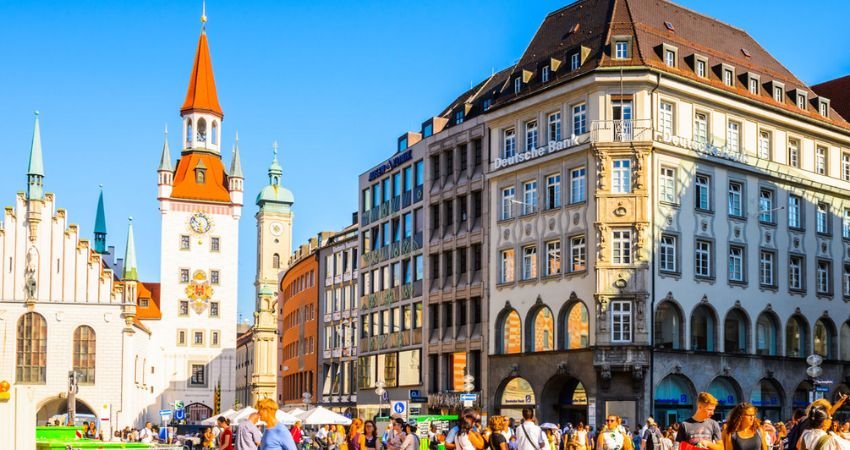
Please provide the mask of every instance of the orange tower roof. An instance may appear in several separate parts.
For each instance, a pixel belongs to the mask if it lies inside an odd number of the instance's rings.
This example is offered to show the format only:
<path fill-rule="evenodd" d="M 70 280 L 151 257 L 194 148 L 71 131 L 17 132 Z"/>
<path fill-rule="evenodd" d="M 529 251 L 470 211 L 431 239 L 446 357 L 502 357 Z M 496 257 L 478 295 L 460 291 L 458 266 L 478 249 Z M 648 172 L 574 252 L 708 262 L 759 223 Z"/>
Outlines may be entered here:
<path fill-rule="evenodd" d="M 227 177 L 224 166 L 219 156 L 204 152 L 199 151 L 184 153 L 179 161 L 175 173 L 171 198 L 227 203 L 231 201 L 230 195 L 227 187 Z M 195 171 L 199 167 L 206 171 L 203 183 L 198 183 Z"/>
<path fill-rule="evenodd" d="M 202 32 L 199 39 L 188 89 L 184 102 L 181 108 L 181 112 L 185 112 L 191 110 L 199 110 L 214 113 L 223 117 L 223 113 L 218 101 L 211 59 L 210 56 L 206 33 Z"/>

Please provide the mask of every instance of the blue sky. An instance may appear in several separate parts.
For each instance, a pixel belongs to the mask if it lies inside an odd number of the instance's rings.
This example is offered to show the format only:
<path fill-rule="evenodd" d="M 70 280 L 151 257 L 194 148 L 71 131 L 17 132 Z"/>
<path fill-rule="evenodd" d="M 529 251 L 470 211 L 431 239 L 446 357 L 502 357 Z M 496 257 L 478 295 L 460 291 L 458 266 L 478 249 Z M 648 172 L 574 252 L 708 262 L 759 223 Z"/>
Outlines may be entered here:
<path fill-rule="evenodd" d="M 229 149 L 238 128 L 245 175 L 246 206 L 240 228 L 239 312 L 249 318 L 254 306 L 255 230 L 253 198 L 266 181 L 272 141 L 280 141 L 284 183 L 296 196 L 294 246 L 321 230 L 337 230 L 348 224 L 357 202 L 357 175 L 392 154 L 397 136 L 414 129 L 472 84 L 516 61 L 547 13 L 566 5 L 568 1 L 470 1 L 466 2 L 362 1 L 207 1 L 208 33 L 220 101 L 224 110 L 223 147 Z M 159 215 L 156 197 L 156 172 L 165 125 L 176 131 L 199 31 L 200 1 L 36 1 L 0 0 L 0 147 L 4 168 L 0 181 L 0 205 L 11 205 L 16 192 L 25 189 L 26 159 L 31 138 L 33 110 L 40 109 L 47 190 L 57 194 L 58 201 L 87 237 L 92 234 L 99 183 L 104 185 L 110 243 L 124 250 L 127 217 L 133 215 L 141 277 L 147 281 L 159 279 Z M 813 84 L 850 73 L 850 54 L 843 46 L 850 4 L 839 1 L 820 1 L 803 4 L 797 1 L 684 0 L 683 5 L 746 30 L 802 80 Z M 171 133 L 172 156 L 178 154 L 179 138 Z"/>

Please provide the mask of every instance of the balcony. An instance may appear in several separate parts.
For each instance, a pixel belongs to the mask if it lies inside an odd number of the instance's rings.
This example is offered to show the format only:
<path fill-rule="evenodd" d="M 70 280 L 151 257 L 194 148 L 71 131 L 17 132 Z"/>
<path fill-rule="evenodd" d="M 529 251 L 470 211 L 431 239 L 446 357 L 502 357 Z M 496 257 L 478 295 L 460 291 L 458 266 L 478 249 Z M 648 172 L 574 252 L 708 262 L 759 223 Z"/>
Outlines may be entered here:
<path fill-rule="evenodd" d="M 650 119 L 629 119 L 627 120 L 605 120 L 593 121 L 591 125 L 591 141 L 595 143 L 599 143 L 652 141 L 652 125 Z"/>

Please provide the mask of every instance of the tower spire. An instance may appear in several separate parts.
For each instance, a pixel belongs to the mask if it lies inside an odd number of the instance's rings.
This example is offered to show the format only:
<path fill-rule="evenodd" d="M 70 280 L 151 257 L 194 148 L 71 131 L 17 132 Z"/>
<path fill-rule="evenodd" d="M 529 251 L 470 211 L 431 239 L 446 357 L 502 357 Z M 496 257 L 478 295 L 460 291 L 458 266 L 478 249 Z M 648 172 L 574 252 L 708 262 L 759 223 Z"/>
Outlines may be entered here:
<path fill-rule="evenodd" d="M 103 186 L 102 184 L 98 186 L 100 190 L 96 214 L 96 220 L 94 230 L 94 251 L 101 254 L 106 254 L 106 240 L 107 230 L 106 226 L 104 202 L 103 191 Z"/>
<path fill-rule="evenodd" d="M 230 177 L 240 178 L 244 178 L 242 169 L 241 165 L 241 161 L 239 153 L 239 144 L 238 131 L 236 133 L 235 141 L 233 149 L 233 154 L 229 172 Z"/>
<path fill-rule="evenodd" d="M 170 151 L 168 143 L 168 128 L 166 123 L 164 134 L 164 140 L 161 158 L 160 164 L 158 170 L 163 171 L 173 171 L 173 168 L 170 155 Z"/>
<path fill-rule="evenodd" d="M 278 161 L 278 143 L 276 139 L 273 143 L 273 160 L 268 170 L 269 180 L 269 184 L 275 186 L 281 186 L 282 168 Z"/>
<path fill-rule="evenodd" d="M 30 200 L 39 200 L 43 199 L 43 184 L 44 172 L 41 140 L 40 136 L 39 111 L 34 111 L 35 120 L 27 173 L 28 182 L 27 197 Z"/>
<path fill-rule="evenodd" d="M 204 11 L 202 14 L 202 31 L 199 39 L 188 89 L 184 102 L 181 108 L 181 113 L 185 113 L 188 111 L 202 111 L 214 114 L 223 119 L 223 113 L 218 101 L 208 43 L 205 31 L 206 16 L 204 3 Z"/>
<path fill-rule="evenodd" d="M 128 222 L 128 234 L 124 260 L 124 265 L 122 277 L 125 280 L 129 280 L 138 281 L 138 275 L 133 230 L 132 221 L 132 217 L 129 217 Z"/>

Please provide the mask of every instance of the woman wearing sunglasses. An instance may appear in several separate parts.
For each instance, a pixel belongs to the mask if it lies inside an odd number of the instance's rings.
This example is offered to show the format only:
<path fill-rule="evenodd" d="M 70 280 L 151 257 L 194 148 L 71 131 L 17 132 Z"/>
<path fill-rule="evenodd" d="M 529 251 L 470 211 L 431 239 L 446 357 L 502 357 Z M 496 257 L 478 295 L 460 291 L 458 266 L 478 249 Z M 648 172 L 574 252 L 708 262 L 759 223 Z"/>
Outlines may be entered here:
<path fill-rule="evenodd" d="M 633 450 L 634 446 L 633 442 L 627 435 L 621 424 L 621 417 L 614 415 L 608 415 L 605 426 L 599 433 L 597 441 L 597 450 Z"/>
<path fill-rule="evenodd" d="M 752 404 L 744 402 L 738 405 L 730 412 L 724 429 L 722 433 L 722 439 L 725 450 L 768 450 L 767 438 L 767 434 L 763 431 L 761 423 L 756 416 L 757 410 Z"/>

